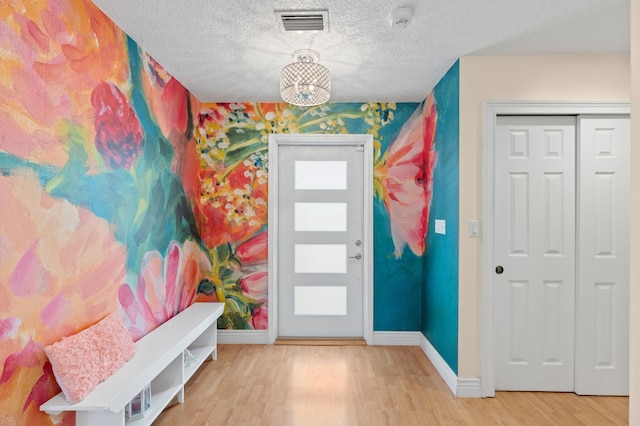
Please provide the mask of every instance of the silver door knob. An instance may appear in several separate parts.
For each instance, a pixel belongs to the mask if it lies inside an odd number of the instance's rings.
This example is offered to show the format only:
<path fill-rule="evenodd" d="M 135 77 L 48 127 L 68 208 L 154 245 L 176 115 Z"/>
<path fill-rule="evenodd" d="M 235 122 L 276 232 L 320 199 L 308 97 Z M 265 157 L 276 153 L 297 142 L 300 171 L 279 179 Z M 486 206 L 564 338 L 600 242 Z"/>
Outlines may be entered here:
<path fill-rule="evenodd" d="M 355 260 L 360 260 L 362 257 L 363 256 L 359 253 L 358 252 L 355 256 L 351 256 L 348 258 L 357 259 Z"/>

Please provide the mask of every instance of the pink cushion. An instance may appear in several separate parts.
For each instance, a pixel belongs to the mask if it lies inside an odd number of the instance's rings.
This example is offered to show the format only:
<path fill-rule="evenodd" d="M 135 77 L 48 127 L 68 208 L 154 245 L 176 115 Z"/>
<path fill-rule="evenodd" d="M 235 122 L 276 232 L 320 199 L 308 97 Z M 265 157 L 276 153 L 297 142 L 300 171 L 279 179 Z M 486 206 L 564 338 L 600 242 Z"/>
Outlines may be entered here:
<path fill-rule="evenodd" d="M 74 403 L 80 401 L 100 383 L 108 378 L 126 363 L 135 353 L 135 346 L 131 336 L 116 313 L 112 313 L 99 322 L 76 334 L 68 337 L 63 337 L 61 341 L 45 347 L 45 352 L 51 363 L 55 377 L 69 403 Z"/>

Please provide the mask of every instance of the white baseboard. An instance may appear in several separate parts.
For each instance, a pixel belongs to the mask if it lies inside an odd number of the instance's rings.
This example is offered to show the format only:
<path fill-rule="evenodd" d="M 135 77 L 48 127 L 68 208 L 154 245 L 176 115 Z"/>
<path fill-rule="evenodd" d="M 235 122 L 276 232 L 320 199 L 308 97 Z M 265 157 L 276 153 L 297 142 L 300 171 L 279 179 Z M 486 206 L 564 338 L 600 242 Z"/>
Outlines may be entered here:
<path fill-rule="evenodd" d="M 264 330 L 218 330 L 218 342 L 221 344 L 269 344 L 269 338 L 268 331 Z M 373 345 L 413 346 L 419 346 L 421 332 L 374 332 L 373 339 Z"/>
<path fill-rule="evenodd" d="M 218 330 L 218 343 L 223 344 L 268 344 L 269 340 L 268 331 L 264 330 Z"/>
<path fill-rule="evenodd" d="M 438 352 L 423 334 L 419 332 L 420 346 L 427 357 L 434 366 L 447 385 L 455 396 L 465 398 L 479 398 L 482 396 L 481 389 L 481 383 L 480 378 L 458 378 L 457 376 Z"/>
<path fill-rule="evenodd" d="M 481 379 L 479 378 L 457 378 L 457 389 L 456 396 L 463 398 L 482 398 Z"/>
<path fill-rule="evenodd" d="M 373 336 L 373 345 L 402 346 L 419 346 L 421 333 L 413 331 L 393 332 L 374 331 Z"/>

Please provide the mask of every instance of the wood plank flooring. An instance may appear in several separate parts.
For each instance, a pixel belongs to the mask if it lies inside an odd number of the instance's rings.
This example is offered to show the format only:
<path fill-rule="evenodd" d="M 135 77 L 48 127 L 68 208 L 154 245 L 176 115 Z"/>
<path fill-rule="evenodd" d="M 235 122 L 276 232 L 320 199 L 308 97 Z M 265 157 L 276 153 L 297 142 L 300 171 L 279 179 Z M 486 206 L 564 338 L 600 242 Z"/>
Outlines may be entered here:
<path fill-rule="evenodd" d="M 155 422 L 154 426 L 247 425 L 337 426 L 342 425 L 614 425 L 626 425 L 628 421 L 628 397 L 583 397 L 567 393 L 499 392 L 495 398 L 477 399 L 455 398 L 419 347 L 359 346 L 230 345 L 219 345 L 218 361 L 207 361 L 186 386 L 184 404 L 175 404 L 166 409 Z"/>

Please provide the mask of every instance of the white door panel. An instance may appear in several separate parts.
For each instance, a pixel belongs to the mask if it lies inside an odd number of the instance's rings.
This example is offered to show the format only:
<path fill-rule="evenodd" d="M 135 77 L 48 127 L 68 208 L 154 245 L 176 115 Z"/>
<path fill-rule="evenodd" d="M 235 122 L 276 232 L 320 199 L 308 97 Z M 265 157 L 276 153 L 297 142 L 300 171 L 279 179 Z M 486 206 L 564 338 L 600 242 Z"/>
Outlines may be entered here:
<path fill-rule="evenodd" d="M 318 144 L 289 144 L 280 146 L 278 152 L 278 294 L 278 336 L 283 337 L 364 337 L 363 296 L 364 192 L 364 151 L 361 144 L 322 145 Z"/>
<path fill-rule="evenodd" d="M 494 275 L 494 314 L 496 390 L 573 391 L 574 363 L 575 225 L 575 117 L 498 117 L 496 131 L 495 162 L 495 210 L 494 260 L 505 272 Z"/>
<path fill-rule="evenodd" d="M 629 385 L 628 371 L 629 297 L 629 230 L 630 128 L 628 116 L 580 116 L 578 120 L 580 140 L 580 178 L 579 201 L 580 208 L 579 237 L 581 243 L 579 253 L 579 273 L 578 300 L 576 348 L 576 392 L 580 394 L 605 395 L 628 395 Z"/>

